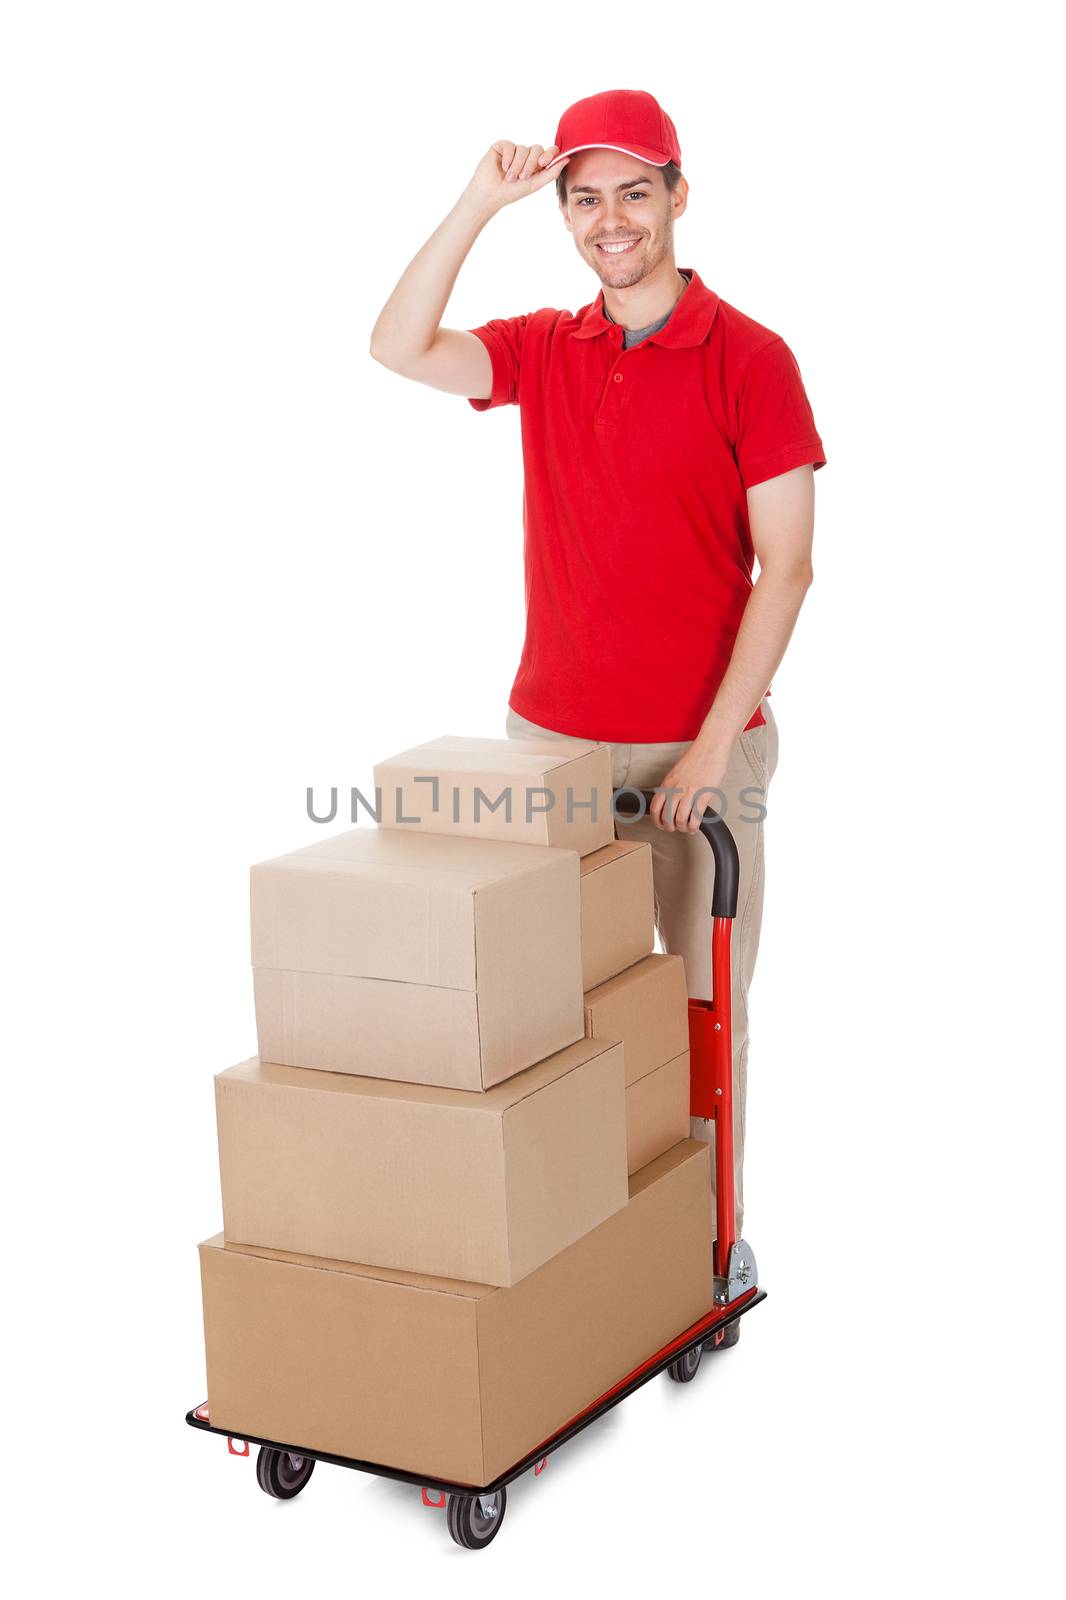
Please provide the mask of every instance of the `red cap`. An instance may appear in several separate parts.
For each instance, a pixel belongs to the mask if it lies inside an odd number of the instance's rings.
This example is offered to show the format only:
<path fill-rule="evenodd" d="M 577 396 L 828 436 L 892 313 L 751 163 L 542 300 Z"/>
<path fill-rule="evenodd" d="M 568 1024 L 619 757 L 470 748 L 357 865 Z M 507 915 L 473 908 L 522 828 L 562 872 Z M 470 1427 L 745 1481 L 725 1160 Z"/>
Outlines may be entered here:
<path fill-rule="evenodd" d="M 551 164 L 565 156 L 590 148 L 609 148 L 619 150 L 649 164 L 663 166 L 671 161 L 680 166 L 681 154 L 674 124 L 652 95 L 642 91 L 625 89 L 604 92 L 576 102 L 562 114 L 555 137 L 558 153 Z"/>

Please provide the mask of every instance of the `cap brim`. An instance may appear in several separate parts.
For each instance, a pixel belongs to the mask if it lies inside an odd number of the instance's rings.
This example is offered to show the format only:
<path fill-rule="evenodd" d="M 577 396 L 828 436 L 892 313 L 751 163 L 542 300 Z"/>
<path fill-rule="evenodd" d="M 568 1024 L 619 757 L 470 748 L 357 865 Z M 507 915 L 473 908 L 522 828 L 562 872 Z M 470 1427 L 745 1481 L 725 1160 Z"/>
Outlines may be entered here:
<path fill-rule="evenodd" d="M 603 148 L 617 150 L 649 164 L 661 167 L 667 165 L 670 157 L 663 157 L 660 152 L 641 146 L 626 147 L 610 144 L 593 143 L 576 146 L 558 153 L 545 170 L 549 170 L 556 162 L 581 150 Z"/>

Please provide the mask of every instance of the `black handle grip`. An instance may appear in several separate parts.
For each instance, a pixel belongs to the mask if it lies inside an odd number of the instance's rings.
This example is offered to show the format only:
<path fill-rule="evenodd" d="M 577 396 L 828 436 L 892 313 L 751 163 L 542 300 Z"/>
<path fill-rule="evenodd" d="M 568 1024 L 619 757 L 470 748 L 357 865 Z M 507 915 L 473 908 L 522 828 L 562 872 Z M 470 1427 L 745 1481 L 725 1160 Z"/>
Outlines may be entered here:
<path fill-rule="evenodd" d="M 715 872 L 711 911 L 713 917 L 734 919 L 736 915 L 739 885 L 739 856 L 735 840 L 724 819 L 713 810 L 707 809 L 701 818 L 700 831 L 708 841 L 714 856 Z M 639 813 L 639 796 L 645 801 L 645 814 L 657 791 L 623 788 L 614 791 L 614 810 L 619 816 Z"/>

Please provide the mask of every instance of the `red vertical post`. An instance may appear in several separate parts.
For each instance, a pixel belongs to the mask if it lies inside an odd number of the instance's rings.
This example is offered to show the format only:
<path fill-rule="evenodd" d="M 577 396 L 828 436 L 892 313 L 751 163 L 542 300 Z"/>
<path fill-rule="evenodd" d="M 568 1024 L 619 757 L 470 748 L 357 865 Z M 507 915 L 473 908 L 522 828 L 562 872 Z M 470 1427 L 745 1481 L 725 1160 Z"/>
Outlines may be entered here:
<path fill-rule="evenodd" d="M 727 1277 L 730 1257 L 736 1239 L 731 1002 L 731 918 L 715 917 L 712 926 L 712 971 L 713 999 L 711 1011 L 710 1059 L 715 1129 L 715 1167 L 717 1226 L 715 1248 L 715 1272 L 722 1277 Z"/>

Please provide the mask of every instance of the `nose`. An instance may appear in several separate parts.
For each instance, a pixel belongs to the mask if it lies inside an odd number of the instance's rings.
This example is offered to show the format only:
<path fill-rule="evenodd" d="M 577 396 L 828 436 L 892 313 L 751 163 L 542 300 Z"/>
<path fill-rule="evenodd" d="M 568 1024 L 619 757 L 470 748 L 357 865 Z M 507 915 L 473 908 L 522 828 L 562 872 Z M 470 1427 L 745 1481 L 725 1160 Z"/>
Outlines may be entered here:
<path fill-rule="evenodd" d="M 601 223 L 605 233 L 610 236 L 633 232 L 627 220 L 624 207 L 620 198 L 616 196 L 610 196 L 606 200 L 604 210 L 601 214 Z"/>

